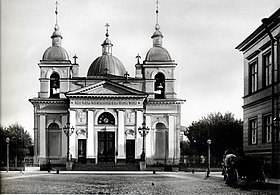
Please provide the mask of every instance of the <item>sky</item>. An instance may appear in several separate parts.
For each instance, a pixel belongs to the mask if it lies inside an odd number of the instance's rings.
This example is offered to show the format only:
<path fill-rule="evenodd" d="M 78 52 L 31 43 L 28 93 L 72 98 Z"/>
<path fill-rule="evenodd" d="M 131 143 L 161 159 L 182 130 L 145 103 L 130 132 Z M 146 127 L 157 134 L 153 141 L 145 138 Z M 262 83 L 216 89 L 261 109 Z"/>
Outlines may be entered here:
<path fill-rule="evenodd" d="M 163 47 L 167 49 L 171 56 L 178 64 L 175 70 L 177 98 L 187 100 L 182 107 L 182 125 L 187 126 L 212 112 L 232 112 L 237 119 L 242 119 L 243 89 L 243 56 L 235 47 L 254 31 L 261 23 L 261 18 L 268 17 L 280 7 L 280 1 L 275 0 L 159 0 L 159 20 L 160 30 L 163 35 Z M 109 34 L 113 45 L 113 55 L 121 61 L 131 76 L 135 76 L 135 67 L 136 61 L 135 56 L 139 53 L 143 62 L 148 51 L 152 46 L 151 36 L 155 30 L 156 18 L 156 0 L 81 0 L 60 0 L 58 8 L 58 24 L 63 37 L 62 43 L 73 63 L 72 57 L 77 54 L 80 67 L 80 76 L 86 76 L 90 64 L 101 55 L 101 45 L 105 38 L 105 24 L 110 23 Z M 1 124 L 7 126 L 16 122 L 20 124 L 33 135 L 33 105 L 27 100 L 38 96 L 39 88 L 39 69 L 38 64 L 42 58 L 44 52 L 51 44 L 51 36 L 54 30 L 55 20 L 55 0 L 1 0 L 1 98 Z"/>

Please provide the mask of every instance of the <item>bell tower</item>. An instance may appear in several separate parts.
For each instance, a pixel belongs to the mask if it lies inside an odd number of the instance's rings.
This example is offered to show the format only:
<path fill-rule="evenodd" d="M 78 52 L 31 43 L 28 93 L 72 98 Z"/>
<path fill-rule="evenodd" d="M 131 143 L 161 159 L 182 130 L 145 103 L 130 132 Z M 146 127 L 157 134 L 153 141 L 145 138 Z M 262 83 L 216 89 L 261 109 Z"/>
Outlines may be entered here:
<path fill-rule="evenodd" d="M 153 46 L 147 53 L 145 59 L 141 65 L 142 76 L 145 81 L 144 90 L 145 92 L 149 93 L 149 98 L 156 99 L 169 99 L 175 98 L 174 84 L 175 80 L 174 73 L 175 68 L 177 65 L 174 60 L 172 60 L 170 55 L 168 51 L 163 47 L 163 36 L 160 30 L 159 20 L 158 13 L 159 15 L 158 2 L 157 0 L 156 7 L 156 20 L 155 31 L 151 37 L 153 41 Z M 136 70 L 139 66 L 137 63 Z"/>
<path fill-rule="evenodd" d="M 57 11 L 58 2 L 56 2 L 56 10 L 55 8 L 56 21 L 53 33 L 51 37 L 53 45 L 46 49 L 43 55 L 42 59 L 38 65 L 40 69 L 40 76 L 39 80 L 40 84 L 40 90 L 37 97 L 29 100 L 33 105 L 34 109 L 34 164 L 46 165 L 51 159 L 53 164 L 57 163 L 61 163 L 66 160 L 66 137 L 62 130 L 69 120 L 68 107 L 69 107 L 68 100 L 64 94 L 70 90 L 70 82 L 72 77 L 78 76 L 78 64 L 76 64 L 76 57 L 74 64 L 71 63 L 67 51 L 61 46 L 62 42 L 62 37 L 57 21 L 58 9 Z"/>
<path fill-rule="evenodd" d="M 138 60 L 137 64 L 135 65 L 136 69 L 136 78 L 142 78 L 144 82 L 143 87 L 143 91 L 149 94 L 146 104 L 146 109 L 144 115 L 144 119 L 146 122 L 147 126 L 151 128 L 150 134 L 147 135 L 147 141 L 146 145 L 147 151 L 146 158 L 147 156 L 147 164 L 155 164 L 159 163 L 166 164 L 175 164 L 179 163 L 180 153 L 180 140 L 179 136 L 180 132 L 181 116 L 181 105 L 186 101 L 181 99 L 177 99 L 174 86 L 175 82 L 175 77 L 174 72 L 177 64 L 171 57 L 168 51 L 163 46 L 163 36 L 160 30 L 159 17 L 158 0 L 156 2 L 156 20 L 155 31 L 151 37 L 153 41 L 153 46 L 147 53 L 145 59 L 141 65 L 139 62 L 139 56 L 137 56 Z"/>

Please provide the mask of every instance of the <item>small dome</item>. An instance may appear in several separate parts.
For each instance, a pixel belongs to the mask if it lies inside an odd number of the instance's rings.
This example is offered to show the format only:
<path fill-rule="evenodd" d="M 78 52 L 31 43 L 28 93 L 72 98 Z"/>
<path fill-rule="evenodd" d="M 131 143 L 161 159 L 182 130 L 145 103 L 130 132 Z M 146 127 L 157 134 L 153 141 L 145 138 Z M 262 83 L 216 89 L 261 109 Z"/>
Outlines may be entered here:
<path fill-rule="evenodd" d="M 59 46 L 52 46 L 50 47 L 44 52 L 42 60 L 47 61 L 52 60 L 50 61 L 55 60 L 59 60 L 57 61 L 64 60 L 69 60 L 69 57 L 67 52 L 63 47 Z"/>
<path fill-rule="evenodd" d="M 121 61 L 117 58 L 112 55 L 103 55 L 94 60 L 90 67 L 88 71 L 87 76 L 95 76 L 107 74 L 119 76 L 124 76 L 124 75 L 126 72 L 125 68 Z"/>
<path fill-rule="evenodd" d="M 110 39 L 106 38 L 103 43 L 102 45 L 107 45 L 111 44 L 112 46 Z"/>
<path fill-rule="evenodd" d="M 157 46 L 158 47 L 154 47 L 150 49 L 147 53 L 146 57 L 146 61 L 151 61 L 162 62 L 160 61 L 167 62 L 172 61 L 169 53 L 165 48 Z"/>

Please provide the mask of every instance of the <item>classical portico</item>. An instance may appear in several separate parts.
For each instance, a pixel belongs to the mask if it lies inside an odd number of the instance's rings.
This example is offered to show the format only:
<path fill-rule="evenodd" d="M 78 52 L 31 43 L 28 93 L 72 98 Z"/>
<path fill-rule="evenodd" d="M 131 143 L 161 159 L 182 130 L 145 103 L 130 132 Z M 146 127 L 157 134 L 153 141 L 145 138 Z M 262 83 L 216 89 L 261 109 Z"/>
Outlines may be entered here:
<path fill-rule="evenodd" d="M 141 140 L 137 131 L 137 124 L 141 124 L 143 121 L 143 102 L 148 96 L 146 93 L 133 89 L 108 81 L 101 81 L 101 82 L 79 89 L 70 92 L 65 95 L 69 98 L 70 104 L 69 108 L 70 112 L 70 123 L 76 130 L 76 134 L 72 135 L 70 141 L 70 151 L 72 158 L 82 162 L 85 161 L 97 163 L 116 163 L 129 161 L 133 161 L 140 156 L 141 150 L 136 150 L 135 145 L 141 145 Z M 133 147 L 135 151 L 129 151 L 130 155 L 132 152 L 133 159 L 127 159 L 127 149 L 129 149 Z M 127 140 L 129 140 L 130 148 L 126 148 Z"/>

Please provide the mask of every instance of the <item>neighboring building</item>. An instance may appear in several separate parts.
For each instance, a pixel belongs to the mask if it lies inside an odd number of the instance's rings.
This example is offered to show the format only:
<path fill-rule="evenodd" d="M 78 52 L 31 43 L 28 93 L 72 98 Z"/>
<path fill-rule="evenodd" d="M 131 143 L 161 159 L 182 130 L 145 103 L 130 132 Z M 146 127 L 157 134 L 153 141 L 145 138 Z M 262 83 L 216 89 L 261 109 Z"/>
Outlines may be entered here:
<path fill-rule="evenodd" d="M 146 154 L 147 164 L 166 163 L 170 164 L 179 162 L 180 152 L 181 105 L 185 100 L 177 99 L 175 91 L 175 78 L 174 73 L 177 63 L 173 60 L 166 49 L 162 47 L 163 36 L 160 30 L 159 24 L 156 24 L 155 31 L 152 36 L 153 46 L 146 54 L 145 60 L 141 64 L 138 56 L 135 72 L 135 77 L 130 77 L 121 61 L 112 54 L 112 44 L 109 39 L 108 26 L 105 39 L 102 45 L 102 55 L 96 58 L 89 67 L 87 76 L 79 77 L 79 66 L 76 62 L 76 55 L 73 64 L 70 60 L 67 51 L 61 46 L 62 36 L 56 23 L 52 37 L 52 46 L 45 51 L 39 64 L 40 72 L 40 90 L 37 97 L 29 100 L 34 105 L 34 158 L 36 164 L 46 164 L 50 159 L 53 164 L 65 163 L 67 156 L 67 138 L 64 132 L 66 125 L 74 130 L 69 142 L 70 156 L 74 162 L 91 163 L 138 163 L 142 150 L 143 139 L 138 131 L 144 120 L 150 130 L 146 137 Z"/>
<path fill-rule="evenodd" d="M 280 9 L 279 9 L 267 19 L 262 21 L 265 22 L 260 26 L 240 44 L 235 48 L 244 53 L 244 107 L 244 126 L 243 145 L 245 153 L 261 157 L 265 160 L 267 164 L 271 164 L 274 172 L 279 165 L 279 154 L 280 150 L 279 146 L 280 138 L 279 132 L 280 86 L 280 73 L 279 69 L 280 53 L 280 44 L 279 40 L 280 36 Z M 272 37 L 276 41 L 271 41 Z M 274 47 L 272 47 L 272 42 L 273 42 Z"/>

